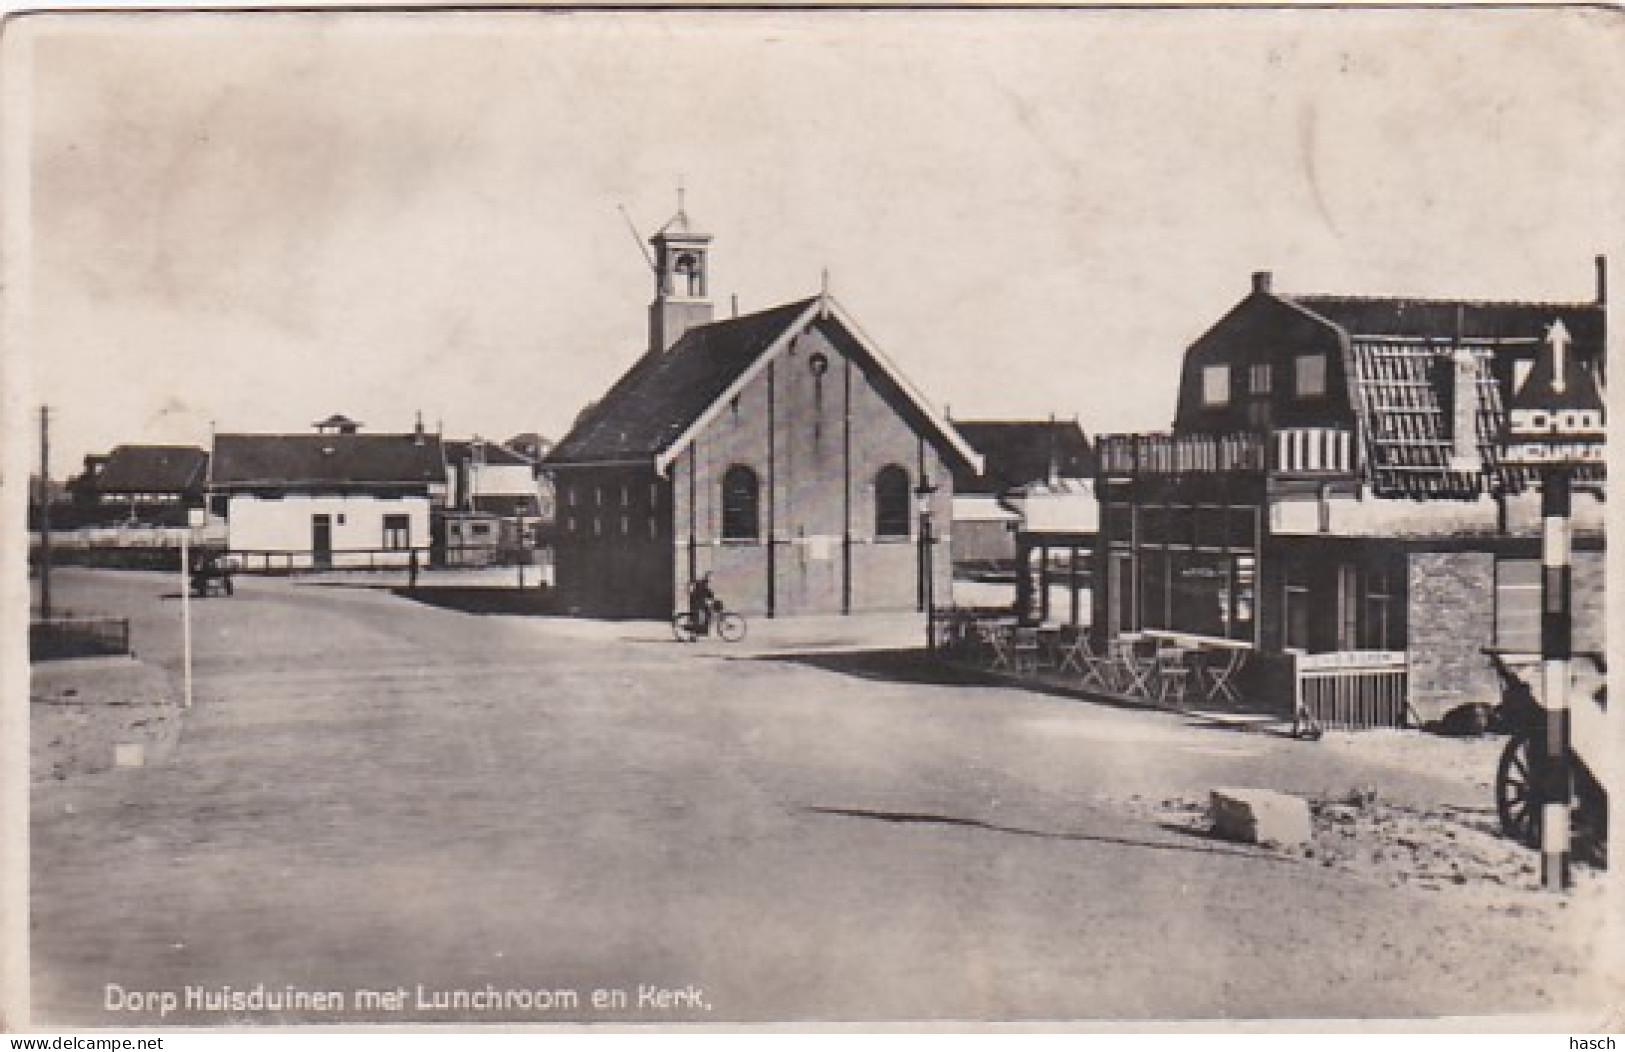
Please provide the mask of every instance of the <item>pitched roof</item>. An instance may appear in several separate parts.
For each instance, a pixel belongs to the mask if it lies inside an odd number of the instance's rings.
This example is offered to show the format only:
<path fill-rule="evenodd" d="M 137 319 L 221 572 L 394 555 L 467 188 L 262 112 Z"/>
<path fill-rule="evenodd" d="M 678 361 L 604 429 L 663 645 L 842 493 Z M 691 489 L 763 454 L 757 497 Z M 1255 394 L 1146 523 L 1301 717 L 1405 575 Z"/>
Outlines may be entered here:
<path fill-rule="evenodd" d="M 541 515 L 540 499 L 534 495 L 511 495 L 477 494 L 472 497 L 473 511 L 507 517 L 517 517 L 521 515 L 534 518 Z"/>
<path fill-rule="evenodd" d="M 1554 322 L 1561 321 L 1572 336 L 1575 359 L 1591 363 L 1600 377 L 1603 371 L 1606 312 L 1601 304 L 1427 300 L 1405 298 L 1276 294 L 1278 298 L 1334 326 L 1343 335 L 1351 403 L 1362 422 L 1364 465 L 1377 495 L 1403 497 L 1469 497 L 1484 491 L 1518 492 L 1533 479 L 1530 471 L 1502 466 L 1497 456 L 1507 401 L 1523 376 L 1518 363 L 1531 363 Z M 1477 402 L 1473 440 L 1482 468 L 1467 472 L 1453 466 L 1455 381 L 1450 352 L 1459 345 L 1473 352 L 1473 388 Z M 1600 478 L 1600 470 L 1586 469 L 1579 478 Z"/>
<path fill-rule="evenodd" d="M 552 447 L 553 443 L 536 432 L 524 432 L 506 439 L 503 445 L 535 460 L 541 460 Z"/>
<path fill-rule="evenodd" d="M 282 485 L 387 485 L 445 483 L 445 466 L 441 441 L 438 436 L 406 434 L 220 434 L 215 437 L 212 483 L 216 486 Z"/>
<path fill-rule="evenodd" d="M 120 445 L 113 450 L 95 480 L 95 488 L 102 493 L 178 493 L 201 488 L 207 478 L 208 453 L 199 447 L 167 445 Z"/>
<path fill-rule="evenodd" d="M 1350 336 L 1388 336 L 1418 338 L 1508 341 L 1542 340 L 1552 321 L 1561 317 L 1573 336 L 1577 353 L 1600 353 L 1603 345 L 1605 310 L 1598 304 L 1418 299 L 1403 297 L 1369 297 L 1315 294 L 1277 296 L 1306 309 L 1339 327 Z"/>
<path fill-rule="evenodd" d="M 666 448 L 773 344 L 779 335 L 815 301 L 810 298 L 771 309 L 690 329 L 665 353 L 645 353 L 599 401 L 584 411 L 574 427 L 549 454 L 548 462 L 599 462 L 652 457 Z"/>
<path fill-rule="evenodd" d="M 530 458 L 516 450 L 494 442 L 484 441 L 477 444 L 482 448 L 483 463 L 496 466 L 528 466 L 534 463 Z M 442 440 L 446 462 L 453 465 L 462 463 L 472 458 L 476 442 L 472 440 Z"/>
<path fill-rule="evenodd" d="M 964 471 L 955 474 L 955 492 L 999 493 L 1049 479 L 1052 473 L 1059 478 L 1094 478 L 1097 461 L 1088 438 L 1077 421 L 1007 421 L 955 421 L 954 426 L 970 445 L 983 455 L 986 464 L 981 474 Z"/>
<path fill-rule="evenodd" d="M 744 386 L 800 326 L 809 326 L 817 316 L 828 315 L 850 337 L 854 351 L 878 369 L 954 458 L 980 466 L 980 457 L 947 421 L 937 415 L 831 297 L 811 297 L 755 313 L 691 328 L 665 353 L 646 352 L 599 401 L 582 411 L 573 428 L 545 458 L 552 465 L 652 460 L 661 471 L 718 409 L 726 396 Z"/>

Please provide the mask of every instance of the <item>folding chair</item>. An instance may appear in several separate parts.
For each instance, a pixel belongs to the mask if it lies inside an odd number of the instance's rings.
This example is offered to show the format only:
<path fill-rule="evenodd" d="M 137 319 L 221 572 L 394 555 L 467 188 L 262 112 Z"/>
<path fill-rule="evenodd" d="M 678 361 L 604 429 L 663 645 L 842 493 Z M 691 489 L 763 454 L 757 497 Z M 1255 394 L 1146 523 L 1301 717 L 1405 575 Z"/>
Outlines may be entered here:
<path fill-rule="evenodd" d="M 1201 668 L 1207 680 L 1204 699 L 1208 704 L 1222 700 L 1237 705 L 1241 702 L 1232 682 L 1245 663 L 1247 651 L 1241 647 L 1225 648 L 1222 661 L 1211 662 L 1206 659 L 1212 652 L 1205 653 Z"/>
<path fill-rule="evenodd" d="M 1069 638 L 1063 635 L 1061 656 L 1058 665 L 1060 673 L 1074 672 L 1080 675 L 1080 686 L 1086 688 L 1092 687 L 1108 692 L 1113 689 L 1110 661 L 1103 655 L 1097 654 L 1091 646 L 1089 634 L 1084 630 L 1072 629 Z"/>
<path fill-rule="evenodd" d="M 1017 626 L 1013 632 L 1013 644 L 1014 670 L 1018 672 L 1036 673 L 1040 665 L 1040 638 L 1037 628 Z"/>
<path fill-rule="evenodd" d="M 1149 661 L 1142 658 L 1138 649 L 1142 639 L 1134 636 L 1120 635 L 1112 643 L 1111 661 L 1117 692 L 1128 696 L 1151 700 L 1155 697 L 1153 681 L 1156 665 L 1154 659 Z"/>
<path fill-rule="evenodd" d="M 1189 688 L 1191 668 L 1187 660 L 1192 651 L 1185 647 L 1172 644 L 1159 644 L 1153 658 L 1156 701 L 1163 705 L 1169 704 L 1171 699 L 1177 704 L 1183 704 Z"/>
<path fill-rule="evenodd" d="M 1009 641 L 999 624 L 985 623 L 978 626 L 981 642 L 988 652 L 990 657 L 988 668 L 992 670 L 1002 669 L 1009 670 L 1013 668 Z"/>

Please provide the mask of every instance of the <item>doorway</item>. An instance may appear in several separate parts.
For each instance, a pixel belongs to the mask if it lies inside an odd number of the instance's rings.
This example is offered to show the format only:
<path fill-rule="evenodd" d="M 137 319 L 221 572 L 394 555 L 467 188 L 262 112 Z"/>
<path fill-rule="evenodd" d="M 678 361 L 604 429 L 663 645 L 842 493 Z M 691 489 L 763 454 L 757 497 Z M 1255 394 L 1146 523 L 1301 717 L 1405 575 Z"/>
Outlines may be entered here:
<path fill-rule="evenodd" d="M 331 569 L 333 564 L 332 539 L 332 523 L 331 516 L 327 514 L 312 515 L 312 564 L 314 569 Z"/>

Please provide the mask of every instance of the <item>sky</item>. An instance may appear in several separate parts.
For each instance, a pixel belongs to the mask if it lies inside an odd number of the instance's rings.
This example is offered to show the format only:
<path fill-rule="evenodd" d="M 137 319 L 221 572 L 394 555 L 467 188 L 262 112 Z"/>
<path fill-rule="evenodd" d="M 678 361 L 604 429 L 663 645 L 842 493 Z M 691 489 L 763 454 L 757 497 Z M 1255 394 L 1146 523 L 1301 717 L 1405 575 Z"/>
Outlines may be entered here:
<path fill-rule="evenodd" d="M 7 32 L 5 141 L 29 146 L 7 182 L 8 413 L 51 405 L 53 477 L 76 470 L 83 455 L 128 442 L 207 443 L 211 430 L 298 432 L 339 411 L 375 430 L 409 430 L 417 413 L 449 435 L 555 437 L 643 351 L 653 280 L 620 208 L 645 237 L 673 213 L 680 180 L 692 222 L 714 236 L 710 268 L 719 317 L 816 293 L 826 270 L 833 293 L 931 401 L 959 419 L 1076 416 L 1089 434 L 1168 427 L 1182 351 L 1247 293 L 1253 270 L 1272 270 L 1278 291 L 1550 300 L 1590 299 L 1594 260 L 1620 232 L 1625 130 L 1614 111 L 1625 55 L 1620 19 L 1597 11 L 1099 11 L 552 13 L 44 15 Z"/>

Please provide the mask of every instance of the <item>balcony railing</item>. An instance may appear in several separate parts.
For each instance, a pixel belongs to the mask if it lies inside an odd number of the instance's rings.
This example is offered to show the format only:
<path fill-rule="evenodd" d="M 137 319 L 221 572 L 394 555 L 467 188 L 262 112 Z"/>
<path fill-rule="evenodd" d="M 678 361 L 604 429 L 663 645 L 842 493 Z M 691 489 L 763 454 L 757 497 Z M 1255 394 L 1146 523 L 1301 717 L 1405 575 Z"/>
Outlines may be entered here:
<path fill-rule="evenodd" d="M 1126 476 L 1240 473 L 1327 476 L 1351 475 L 1356 469 L 1356 448 L 1351 431 L 1335 428 L 1289 428 L 1266 433 L 1242 432 L 1225 435 L 1150 433 L 1098 435 L 1096 446 L 1102 473 L 1109 476 Z"/>

